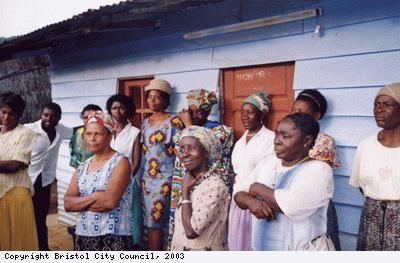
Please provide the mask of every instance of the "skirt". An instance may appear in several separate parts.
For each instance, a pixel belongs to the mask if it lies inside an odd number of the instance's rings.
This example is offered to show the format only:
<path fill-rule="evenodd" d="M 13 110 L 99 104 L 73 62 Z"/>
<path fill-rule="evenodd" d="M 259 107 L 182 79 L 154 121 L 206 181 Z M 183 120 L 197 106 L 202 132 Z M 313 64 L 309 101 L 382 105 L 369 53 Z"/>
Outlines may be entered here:
<path fill-rule="evenodd" d="M 367 198 L 362 209 L 357 244 L 357 250 L 366 251 L 374 250 L 375 251 L 400 251 L 400 201 L 395 201 L 375 200 Z"/>
<path fill-rule="evenodd" d="M 24 187 L 14 187 L 7 192 L 0 200 L 0 250 L 24 251 L 28 250 L 30 251 L 39 250 L 38 240 L 32 200 L 30 193 L 30 190 Z"/>
<path fill-rule="evenodd" d="M 75 251 L 129 251 L 134 250 L 132 239 L 132 236 L 124 236 L 109 234 L 99 236 L 84 236 L 76 235 L 75 246 Z"/>
<path fill-rule="evenodd" d="M 230 251 L 252 251 L 251 242 L 251 214 L 249 210 L 244 210 L 238 207 L 233 200 L 230 207 L 228 225 L 228 246 Z"/>

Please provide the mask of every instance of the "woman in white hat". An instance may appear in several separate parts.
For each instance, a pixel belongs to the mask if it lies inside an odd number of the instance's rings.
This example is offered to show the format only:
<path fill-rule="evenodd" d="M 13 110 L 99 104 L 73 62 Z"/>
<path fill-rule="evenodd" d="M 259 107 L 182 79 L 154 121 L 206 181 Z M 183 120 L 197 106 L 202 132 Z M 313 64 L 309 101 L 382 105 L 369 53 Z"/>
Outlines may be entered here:
<path fill-rule="evenodd" d="M 183 128 L 183 124 L 179 117 L 173 115 L 165 110 L 169 105 L 169 99 L 172 92 L 171 86 L 167 81 L 160 79 L 153 79 L 145 89 L 145 95 L 147 106 L 150 110 L 152 115 L 144 120 L 142 126 L 142 141 L 144 161 L 144 171 L 141 185 L 143 197 L 144 215 L 144 224 L 148 229 L 148 250 L 155 251 L 164 249 L 163 239 L 163 233 L 166 229 L 168 225 L 170 206 L 172 173 L 175 159 L 173 136 Z"/>

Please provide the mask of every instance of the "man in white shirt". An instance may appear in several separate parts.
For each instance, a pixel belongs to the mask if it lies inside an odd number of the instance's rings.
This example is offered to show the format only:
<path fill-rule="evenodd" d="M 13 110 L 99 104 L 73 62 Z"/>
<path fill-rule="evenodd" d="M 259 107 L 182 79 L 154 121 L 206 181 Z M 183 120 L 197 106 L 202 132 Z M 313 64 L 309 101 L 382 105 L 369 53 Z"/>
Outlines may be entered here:
<path fill-rule="evenodd" d="M 48 243 L 48 233 L 46 223 L 46 219 L 50 204 L 50 198 L 51 184 L 55 181 L 58 156 L 58 152 L 63 139 L 70 139 L 72 135 L 73 129 L 65 126 L 59 123 L 62 114 L 61 107 L 55 103 L 48 103 L 42 107 L 41 115 L 41 119 L 33 123 L 24 125 L 29 128 L 37 134 L 37 143 L 32 153 L 30 165 L 28 169 L 28 172 L 34 186 L 34 193 L 33 200 L 38 237 L 40 250 L 49 250 Z"/>

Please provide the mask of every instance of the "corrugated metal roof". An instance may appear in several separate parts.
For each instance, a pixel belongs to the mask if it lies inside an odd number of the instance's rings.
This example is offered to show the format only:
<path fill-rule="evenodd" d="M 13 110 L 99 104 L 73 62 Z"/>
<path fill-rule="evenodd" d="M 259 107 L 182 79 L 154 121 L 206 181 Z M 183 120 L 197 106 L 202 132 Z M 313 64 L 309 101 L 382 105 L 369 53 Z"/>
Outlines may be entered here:
<path fill-rule="evenodd" d="M 128 28 L 134 28 L 157 27 L 160 19 L 165 15 L 198 7 L 204 5 L 224 1 L 222 0 L 129 0 L 120 2 L 115 4 L 103 6 L 97 9 L 90 9 L 69 19 L 57 23 L 51 24 L 27 34 L 15 37 L 5 39 L 0 45 L 0 52 L 9 52 L 12 50 L 23 50 L 26 48 L 44 47 L 49 44 L 54 40 L 58 40 L 76 35 L 81 35 L 95 32 Z"/>

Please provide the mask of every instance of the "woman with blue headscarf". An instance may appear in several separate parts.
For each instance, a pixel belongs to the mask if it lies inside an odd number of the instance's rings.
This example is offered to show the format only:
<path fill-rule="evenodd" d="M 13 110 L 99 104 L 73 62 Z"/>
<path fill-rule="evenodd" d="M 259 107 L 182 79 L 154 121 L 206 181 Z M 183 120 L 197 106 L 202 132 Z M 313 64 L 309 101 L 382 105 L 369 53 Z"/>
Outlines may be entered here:
<path fill-rule="evenodd" d="M 178 207 L 175 211 L 175 227 L 171 245 L 171 250 L 227 250 L 227 245 L 226 236 L 228 211 L 230 198 L 228 188 L 216 170 L 211 168 L 210 161 L 215 153 L 215 139 L 210 131 L 204 127 L 194 126 L 190 126 L 182 131 L 179 151 L 178 156 L 182 161 L 187 171 L 182 184 L 182 195 L 178 203 Z"/>

